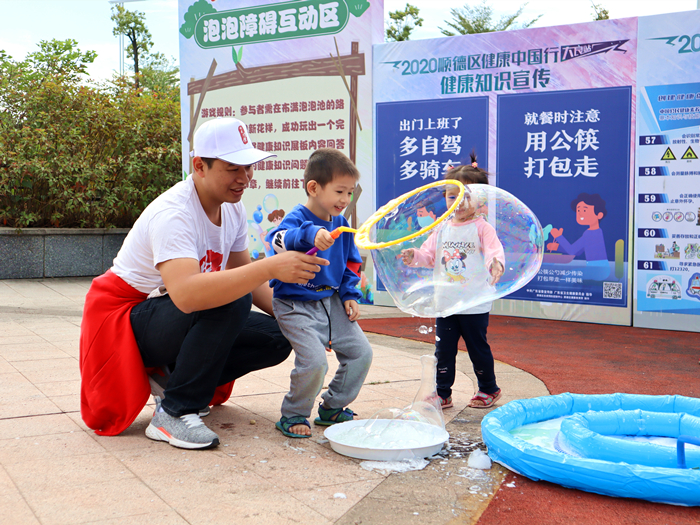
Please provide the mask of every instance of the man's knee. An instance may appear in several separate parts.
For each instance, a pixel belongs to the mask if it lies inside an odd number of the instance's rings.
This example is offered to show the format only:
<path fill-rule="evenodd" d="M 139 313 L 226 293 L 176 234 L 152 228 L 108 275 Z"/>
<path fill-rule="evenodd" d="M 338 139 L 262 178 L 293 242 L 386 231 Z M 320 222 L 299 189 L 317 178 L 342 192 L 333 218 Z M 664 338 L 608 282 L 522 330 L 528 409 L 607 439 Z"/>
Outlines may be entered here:
<path fill-rule="evenodd" d="M 249 293 L 230 303 L 208 310 L 209 315 L 226 317 L 233 316 L 236 318 L 240 318 L 239 316 L 245 315 L 247 317 L 251 310 L 252 306 L 252 294 Z"/>

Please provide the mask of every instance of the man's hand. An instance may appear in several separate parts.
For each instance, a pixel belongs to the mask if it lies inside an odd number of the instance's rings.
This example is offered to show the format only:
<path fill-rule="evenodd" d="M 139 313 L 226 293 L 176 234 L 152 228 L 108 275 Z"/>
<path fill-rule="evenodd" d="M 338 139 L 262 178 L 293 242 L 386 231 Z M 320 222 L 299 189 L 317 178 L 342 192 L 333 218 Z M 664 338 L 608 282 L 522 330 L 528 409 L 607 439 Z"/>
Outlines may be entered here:
<path fill-rule="evenodd" d="M 504 272 L 504 268 L 502 264 L 498 259 L 494 259 L 491 265 L 490 272 L 491 276 L 491 280 L 490 284 L 495 285 L 500 279 Z"/>
<path fill-rule="evenodd" d="M 356 321 L 360 317 L 360 313 L 358 303 L 354 300 L 345 300 L 344 303 L 345 310 L 348 316 L 350 321 Z"/>
<path fill-rule="evenodd" d="M 404 264 L 409 265 L 411 264 L 414 258 L 414 251 L 416 251 L 412 248 L 408 248 L 410 249 L 406 249 L 402 250 L 399 256 Z"/>
<path fill-rule="evenodd" d="M 278 254 L 264 260 L 268 266 L 271 279 L 276 279 L 286 283 L 299 284 L 306 284 L 315 277 L 317 272 L 321 271 L 321 266 L 330 265 L 328 260 L 312 255 L 307 255 L 301 252 L 291 251 Z"/>
<path fill-rule="evenodd" d="M 335 240 L 331 235 L 329 231 L 323 228 L 321 228 L 317 233 L 314 240 L 314 246 L 321 251 L 325 250 L 329 248 L 334 244 Z"/>

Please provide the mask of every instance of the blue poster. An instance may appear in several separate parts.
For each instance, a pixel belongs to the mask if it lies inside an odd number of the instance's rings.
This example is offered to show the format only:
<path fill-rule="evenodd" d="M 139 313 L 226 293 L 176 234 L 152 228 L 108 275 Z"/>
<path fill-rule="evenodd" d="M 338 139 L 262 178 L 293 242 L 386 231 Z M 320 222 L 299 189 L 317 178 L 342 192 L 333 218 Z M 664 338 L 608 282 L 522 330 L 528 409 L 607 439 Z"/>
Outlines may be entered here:
<path fill-rule="evenodd" d="M 394 198 L 416 188 L 443 178 L 447 166 L 469 163 L 469 154 L 473 150 L 477 153 L 481 167 L 487 168 L 488 150 L 488 97 L 474 97 L 458 99 L 380 103 L 376 105 L 376 161 L 377 171 L 376 202 L 377 208 Z"/>
<path fill-rule="evenodd" d="M 627 307 L 627 264 L 630 178 L 631 86 L 498 96 L 497 185 L 519 198 L 535 213 L 544 229 L 546 251 L 541 269 L 531 282 L 507 298 L 533 301 Z"/>
<path fill-rule="evenodd" d="M 448 167 L 470 162 L 470 152 L 474 151 L 477 155 L 481 166 L 487 169 L 488 149 L 488 97 L 474 97 L 458 99 L 410 101 L 382 103 L 376 104 L 376 207 L 380 207 L 390 200 L 416 188 L 442 179 Z M 406 229 L 417 231 L 421 228 L 418 217 L 406 217 Z M 377 290 L 385 291 L 384 286 L 378 278 Z M 436 216 L 440 216 L 446 209 L 433 211 Z"/>
<path fill-rule="evenodd" d="M 635 237 L 634 284 L 636 299 L 634 314 L 634 326 L 700 331 L 700 189 L 700 71 L 697 66 L 700 55 L 700 11 L 639 18 L 639 51 L 637 90 L 635 209 L 635 224 L 633 230 Z"/>

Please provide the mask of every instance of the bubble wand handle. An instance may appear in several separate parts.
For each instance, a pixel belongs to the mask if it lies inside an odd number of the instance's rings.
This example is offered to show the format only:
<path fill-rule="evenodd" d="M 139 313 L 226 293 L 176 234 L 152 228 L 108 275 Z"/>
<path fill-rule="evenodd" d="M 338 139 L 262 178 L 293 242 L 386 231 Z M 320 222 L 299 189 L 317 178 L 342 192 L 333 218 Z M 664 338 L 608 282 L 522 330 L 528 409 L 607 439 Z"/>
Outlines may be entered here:
<path fill-rule="evenodd" d="M 337 239 L 343 232 L 351 232 L 355 233 L 356 231 L 354 229 L 342 226 L 341 226 L 330 232 L 333 239 Z M 305 253 L 308 255 L 313 255 L 319 251 L 318 247 L 314 247 Z"/>

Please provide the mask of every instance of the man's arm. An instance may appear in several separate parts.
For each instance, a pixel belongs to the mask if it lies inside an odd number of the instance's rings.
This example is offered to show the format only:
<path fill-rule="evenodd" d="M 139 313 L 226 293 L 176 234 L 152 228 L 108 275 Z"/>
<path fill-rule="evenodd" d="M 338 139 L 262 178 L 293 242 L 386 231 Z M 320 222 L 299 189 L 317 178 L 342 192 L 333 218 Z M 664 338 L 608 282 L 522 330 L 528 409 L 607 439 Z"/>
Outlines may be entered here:
<path fill-rule="evenodd" d="M 299 284 L 305 284 L 315 276 L 316 272 L 320 271 L 320 266 L 329 264 L 327 260 L 314 256 L 309 256 L 299 252 L 288 252 L 248 264 L 217 272 L 201 273 L 197 259 L 184 258 L 170 259 L 155 266 L 161 274 L 165 286 L 175 305 L 185 313 L 210 309 L 230 303 L 257 289 L 271 279 L 277 279 L 283 282 Z"/>
<path fill-rule="evenodd" d="M 272 306 L 272 293 L 273 291 L 268 282 L 264 282 L 252 291 L 254 305 L 269 315 L 274 317 Z M 251 263 L 249 252 L 247 249 L 241 252 L 230 252 L 226 268 L 227 270 L 240 267 Z"/>

